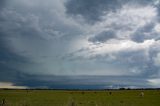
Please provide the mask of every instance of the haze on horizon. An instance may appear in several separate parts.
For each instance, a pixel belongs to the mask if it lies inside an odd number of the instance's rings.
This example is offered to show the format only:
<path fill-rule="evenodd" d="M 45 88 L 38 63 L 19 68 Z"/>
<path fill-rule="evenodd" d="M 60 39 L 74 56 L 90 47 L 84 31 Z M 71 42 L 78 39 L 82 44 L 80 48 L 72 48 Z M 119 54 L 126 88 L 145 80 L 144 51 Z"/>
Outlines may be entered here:
<path fill-rule="evenodd" d="M 160 0 L 1 0 L 0 3 L 0 89 L 5 87 L 12 88 L 57 88 L 72 89 L 77 88 L 94 89 L 117 88 L 123 87 L 138 88 L 153 88 L 160 87 Z"/>

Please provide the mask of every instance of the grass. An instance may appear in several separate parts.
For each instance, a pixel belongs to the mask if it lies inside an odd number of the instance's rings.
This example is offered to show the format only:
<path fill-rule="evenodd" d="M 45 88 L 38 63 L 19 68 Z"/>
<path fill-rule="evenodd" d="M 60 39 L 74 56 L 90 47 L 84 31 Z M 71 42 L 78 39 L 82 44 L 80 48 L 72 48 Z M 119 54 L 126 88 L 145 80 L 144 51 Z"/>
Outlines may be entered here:
<path fill-rule="evenodd" d="M 47 90 L 0 90 L 0 104 L 3 106 L 160 106 L 160 90 L 122 90 L 102 91 L 65 91 Z M 144 97 L 140 96 L 141 92 L 144 92 Z M 6 104 L 2 105 L 2 102 L 5 98 L 5 103 Z M 111 95 L 110 93 L 111 91 Z"/>

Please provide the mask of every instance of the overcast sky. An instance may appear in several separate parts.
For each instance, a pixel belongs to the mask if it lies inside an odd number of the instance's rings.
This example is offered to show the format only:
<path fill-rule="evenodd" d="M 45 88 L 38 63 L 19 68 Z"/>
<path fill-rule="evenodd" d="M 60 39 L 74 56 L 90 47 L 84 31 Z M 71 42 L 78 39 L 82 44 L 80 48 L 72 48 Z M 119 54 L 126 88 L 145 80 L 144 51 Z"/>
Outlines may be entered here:
<path fill-rule="evenodd" d="M 37 87 L 46 88 L 99 88 L 97 89 L 108 88 L 130 87 L 134 88 L 147 87 L 160 87 L 160 0 L 1 0 L 0 3 L 0 88 L 7 86 L 11 87 L 24 88 L 24 87 L 31 88 Z"/>

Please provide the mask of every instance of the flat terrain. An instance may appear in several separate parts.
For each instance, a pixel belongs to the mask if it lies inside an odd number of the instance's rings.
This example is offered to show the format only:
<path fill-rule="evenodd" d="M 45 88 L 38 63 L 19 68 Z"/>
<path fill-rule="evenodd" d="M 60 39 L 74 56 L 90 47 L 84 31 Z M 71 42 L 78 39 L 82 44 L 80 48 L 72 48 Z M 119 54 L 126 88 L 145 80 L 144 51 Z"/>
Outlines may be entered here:
<path fill-rule="evenodd" d="M 120 90 L 102 91 L 66 91 L 46 90 L 0 90 L 0 106 L 160 106 L 160 90 Z M 142 93 L 143 91 L 144 95 L 142 97 Z"/>

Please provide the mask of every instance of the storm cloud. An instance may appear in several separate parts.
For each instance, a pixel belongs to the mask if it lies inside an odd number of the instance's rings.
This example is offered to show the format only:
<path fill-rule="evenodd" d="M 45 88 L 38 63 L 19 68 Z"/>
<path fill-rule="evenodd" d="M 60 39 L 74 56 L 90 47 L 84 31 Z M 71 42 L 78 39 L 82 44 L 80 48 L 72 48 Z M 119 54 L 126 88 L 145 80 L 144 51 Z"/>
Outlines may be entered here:
<path fill-rule="evenodd" d="M 9 82 L 16 86 L 23 86 L 33 88 L 39 87 L 50 88 L 90 88 L 107 88 L 114 87 L 112 88 L 125 87 L 159 87 L 160 67 L 160 48 L 159 50 L 160 42 L 160 22 L 159 17 L 160 15 L 159 0 L 101 0 L 45 0 L 47 1 L 39 0 L 1 0 L 0 3 L 0 82 Z"/>

